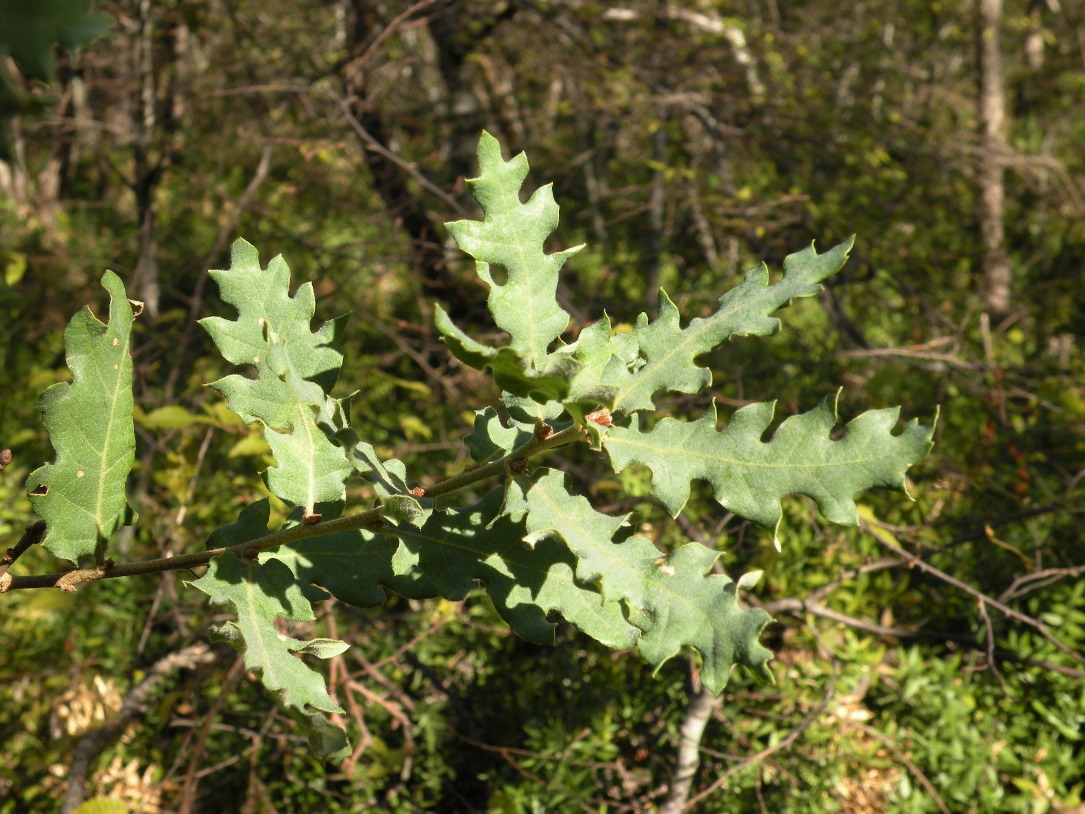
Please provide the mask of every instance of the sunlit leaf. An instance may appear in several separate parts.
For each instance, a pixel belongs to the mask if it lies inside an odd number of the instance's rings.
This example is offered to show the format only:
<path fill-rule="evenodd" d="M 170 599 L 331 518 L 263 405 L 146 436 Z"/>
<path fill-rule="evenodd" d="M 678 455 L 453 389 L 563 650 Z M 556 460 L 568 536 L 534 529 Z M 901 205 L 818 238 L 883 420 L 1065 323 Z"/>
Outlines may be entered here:
<path fill-rule="evenodd" d="M 26 483 L 32 506 L 48 525 L 43 545 L 58 557 L 75 561 L 80 555 L 97 554 L 102 560 L 106 543 L 116 530 L 136 519 L 127 501 L 126 482 L 134 462 L 135 442 L 133 419 L 132 365 L 130 343 L 134 314 L 119 277 L 107 270 L 101 281 L 110 296 L 108 325 L 99 321 L 87 307 L 75 315 L 65 331 L 66 357 L 73 381 L 50 386 L 38 403 L 56 455 L 56 462 L 44 465 L 30 474 Z"/>
<path fill-rule="evenodd" d="M 728 510 L 769 527 L 775 527 L 781 518 L 781 498 L 796 493 L 812 497 L 825 517 L 834 522 L 854 525 L 859 521 L 854 496 L 872 487 L 904 488 L 906 469 L 930 451 L 933 428 L 911 420 L 899 434 L 892 434 L 899 417 L 898 408 L 868 411 L 849 422 L 837 440 L 830 435 L 837 423 L 836 398 L 828 398 L 813 410 L 784 420 L 768 440 L 761 440 L 773 419 L 775 403 L 751 404 L 737 411 L 723 430 L 718 429 L 714 405 L 700 420 L 688 422 L 666 417 L 646 433 L 635 427 L 612 427 L 603 443 L 617 472 L 634 462 L 646 464 L 653 472 L 652 489 L 673 515 L 678 515 L 688 498 L 692 479 L 705 479 L 712 485 L 716 497 Z"/>

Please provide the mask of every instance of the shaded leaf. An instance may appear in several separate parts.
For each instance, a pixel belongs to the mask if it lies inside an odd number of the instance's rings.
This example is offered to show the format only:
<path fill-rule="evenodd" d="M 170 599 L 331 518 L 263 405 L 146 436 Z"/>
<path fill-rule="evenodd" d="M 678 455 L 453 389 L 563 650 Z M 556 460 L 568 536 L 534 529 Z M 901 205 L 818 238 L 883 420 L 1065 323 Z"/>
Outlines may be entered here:
<path fill-rule="evenodd" d="M 501 399 L 508 411 L 508 420 L 503 420 L 492 407 L 476 412 L 473 432 L 465 438 L 465 444 L 473 459 L 480 464 L 509 454 L 532 439 L 537 427 L 548 426 L 553 433 L 559 432 L 571 425 L 560 402 L 553 401 L 542 403 L 529 399 L 520 398 L 504 392 Z"/>
<path fill-rule="evenodd" d="M 384 508 L 384 517 L 393 522 L 403 521 L 420 527 L 427 519 L 432 511 L 433 501 L 413 494 L 406 481 L 406 468 L 401 461 L 394 459 L 382 462 L 371 445 L 365 442 L 355 441 L 350 445 L 350 460 L 355 470 L 360 472 L 374 487 Z M 355 439 L 354 433 L 340 437 Z"/>
<path fill-rule="evenodd" d="M 391 563 L 399 544 L 395 538 L 363 530 L 356 530 L 310 538 L 260 554 L 260 560 L 276 559 L 288 566 L 302 587 L 315 586 L 340 600 L 359 607 L 369 607 L 383 604 L 386 600 L 385 588 L 401 596 L 414 599 L 424 599 L 439 596 L 436 587 L 420 572 L 414 571 L 399 575 L 394 572 Z M 342 513 L 342 503 L 320 504 L 317 508 L 325 521 L 335 519 Z M 260 509 L 265 521 L 269 510 L 266 499 Z M 299 517 L 292 517 L 285 527 L 301 522 Z"/>
<path fill-rule="evenodd" d="M 10 54 L 26 77 L 48 83 L 53 80 L 55 69 L 55 45 L 70 49 L 75 49 L 108 32 L 113 21 L 111 16 L 101 12 L 89 13 L 90 0 L 0 0 L 0 18 L 3 22 L 0 32 L 0 50 Z"/>
<path fill-rule="evenodd" d="M 473 432 L 465 438 L 465 444 L 475 463 L 483 463 L 498 459 L 509 454 L 517 448 L 530 441 L 533 436 L 530 428 L 520 424 L 507 425 L 503 422 L 495 409 L 487 408 L 476 413 Z"/>
<path fill-rule="evenodd" d="M 304 710 L 290 709 L 290 714 L 305 730 L 310 748 L 313 753 L 327 761 L 338 762 L 350 757 L 353 752 L 345 731 L 331 722 L 327 717 L 319 713 L 308 712 Z"/>
<path fill-rule="evenodd" d="M 524 523 L 501 513 L 504 497 L 501 488 L 489 492 L 480 502 L 468 508 L 434 512 L 422 528 L 400 527 L 394 532 L 403 545 L 392 562 L 398 573 L 417 570 L 431 580 L 444 598 L 459 601 L 482 583 L 500 614 L 517 634 L 539 644 L 553 644 L 555 627 L 546 617 L 555 610 L 580 630 L 611 647 L 631 647 L 638 631 L 625 620 L 620 604 L 605 600 L 594 587 L 579 584 L 574 578 L 575 561 L 566 547 L 554 541 L 530 547 L 524 543 Z"/>

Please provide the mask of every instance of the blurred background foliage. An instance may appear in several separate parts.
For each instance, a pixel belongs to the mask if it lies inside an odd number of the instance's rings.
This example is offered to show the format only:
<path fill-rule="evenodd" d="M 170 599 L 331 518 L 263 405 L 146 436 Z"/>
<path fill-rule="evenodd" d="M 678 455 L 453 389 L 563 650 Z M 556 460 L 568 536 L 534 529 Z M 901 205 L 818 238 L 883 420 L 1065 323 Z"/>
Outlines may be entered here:
<path fill-rule="evenodd" d="M 611 512 L 629 512 L 663 550 L 690 538 L 720 549 L 728 573 L 766 569 L 754 597 L 778 616 L 766 638 L 776 653 L 774 688 L 737 672 L 706 728 L 689 803 L 698 811 L 1075 812 L 1085 799 L 1085 607 L 1081 526 L 1085 491 L 1085 8 L 1076 0 L 1005 0 L 998 23 L 1006 124 L 994 148 L 981 127 L 980 3 L 880 0 L 857 3 L 761 0 L 511 0 L 388 2 L 369 0 L 118 0 L 94 5 L 114 18 L 111 33 L 76 52 L 60 52 L 52 75 L 18 74 L 0 42 L 4 81 L 18 92 L 20 117 L 8 119 L 10 154 L 0 165 L 0 441 L 15 457 L 0 479 L 0 535 L 12 545 L 31 518 L 22 481 L 51 451 L 34 407 L 39 392 L 64 376 L 62 330 L 76 308 L 103 305 L 96 280 L 110 267 L 147 306 L 135 339 L 139 450 L 133 486 L 142 521 L 120 544 L 132 560 L 192 550 L 246 502 L 266 494 L 257 473 L 270 463 L 266 447 L 202 385 L 223 373 L 194 320 L 219 307 L 205 270 L 226 264 L 229 242 L 241 235 L 316 285 L 320 318 L 353 312 L 342 385 L 370 441 L 427 481 L 462 467 L 472 413 L 497 399 L 486 379 L 451 362 L 432 329 L 432 301 L 442 301 L 460 323 L 490 332 L 483 288 L 440 224 L 476 213 L 465 187 L 481 128 L 532 159 L 531 186 L 553 181 L 563 217 L 553 245 L 589 244 L 570 264 L 559 295 L 578 329 L 606 309 L 619 324 L 653 308 L 661 284 L 689 317 L 701 313 L 762 259 L 776 270 L 787 253 L 860 235 L 852 259 L 819 299 L 795 303 L 777 337 L 740 341 L 711 356 L 714 396 L 724 410 L 775 397 L 782 418 L 842 387 L 841 414 L 903 403 L 906 417 L 939 418 L 935 453 L 912 471 L 913 503 L 896 494 L 863 496 L 864 528 L 829 527 L 803 498 L 788 503 L 779 555 L 768 533 L 726 513 L 700 488 L 679 524 L 649 495 L 645 471 L 606 474 L 584 456 L 568 461 L 575 479 Z M 353 644 L 329 669 L 357 752 L 344 766 L 316 763 L 289 722 L 231 653 L 164 678 L 124 735 L 95 758 L 85 790 L 141 812 L 636 812 L 663 805 L 672 786 L 680 730 L 696 687 L 696 664 L 671 662 L 655 678 L 635 655 L 611 653 L 563 627 L 555 649 L 533 647 L 508 633 L 482 594 L 462 605 L 394 599 L 378 610 L 325 606 L 313 628 Z M 183 585 L 187 573 L 97 583 L 71 595 L 49 590 L 3 597 L 1 814 L 60 810 L 74 752 L 83 735 L 117 716 L 124 696 L 165 656 L 204 639 L 217 613 Z M 1013 274 L 1008 308 L 985 300 L 980 177 L 994 165 L 1004 181 L 1003 244 Z M 15 567 L 22 574 L 57 570 L 46 553 L 31 549 Z M 708 402 L 691 396 L 666 409 L 696 415 Z"/>

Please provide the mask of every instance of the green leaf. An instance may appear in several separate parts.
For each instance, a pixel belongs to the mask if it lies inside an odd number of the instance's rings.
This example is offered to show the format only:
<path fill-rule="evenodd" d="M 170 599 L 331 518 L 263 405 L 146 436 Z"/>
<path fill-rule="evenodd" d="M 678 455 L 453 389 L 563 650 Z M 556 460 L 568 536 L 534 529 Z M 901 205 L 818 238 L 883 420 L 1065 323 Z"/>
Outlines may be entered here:
<path fill-rule="evenodd" d="M 57 383 L 46 390 L 38 403 L 57 458 L 54 463 L 44 465 L 30 474 L 26 484 L 34 511 L 48 523 L 43 545 L 57 557 L 75 561 L 80 555 L 95 554 L 100 562 L 104 557 L 105 544 L 117 529 L 136 520 L 128 503 L 125 486 L 134 461 L 135 441 L 133 419 L 132 365 L 129 349 L 134 314 L 119 277 L 108 270 L 101 280 L 110 297 L 108 325 L 99 321 L 87 307 L 73 317 L 65 332 L 66 359 L 72 374 L 72 383 Z"/>
<path fill-rule="evenodd" d="M 772 617 L 760 608 L 742 609 L 738 603 L 738 585 L 724 574 L 710 573 L 719 554 L 698 543 L 681 546 L 656 567 L 656 578 L 649 582 L 648 603 L 653 610 L 652 623 L 638 645 L 644 658 L 657 668 L 687 645 L 697 648 L 703 658 L 701 682 L 709 691 L 718 694 L 726 685 L 733 664 L 748 666 L 759 681 L 770 683 L 774 680 L 767 663 L 773 654 L 759 642 L 759 636 Z"/>
<path fill-rule="evenodd" d="M 308 739 L 309 745 L 313 753 L 327 761 L 340 762 L 351 756 L 352 750 L 346 734 L 343 729 L 335 725 L 322 714 L 292 709 L 289 714 L 305 729 Z"/>
<path fill-rule="evenodd" d="M 243 456 L 269 454 L 272 450 L 263 436 L 264 435 L 250 434 L 245 436 L 234 444 L 227 452 L 227 457 L 232 458 Z"/>
<path fill-rule="evenodd" d="M 810 297 L 822 289 L 820 282 L 841 269 L 853 242 L 853 238 L 820 255 L 812 247 L 784 258 L 784 277 L 774 285 L 769 283 L 769 272 L 764 263 L 747 273 L 743 282 L 720 298 L 717 311 L 709 317 L 693 319 L 684 330 L 680 325 L 680 314 L 665 292 L 660 292 L 658 317 L 652 322 L 642 313 L 630 333 L 613 333 L 608 316 L 583 330 L 575 345 L 560 351 L 571 355 L 582 366 L 572 383 L 568 400 L 602 403 L 612 411 L 628 413 L 655 408 L 651 397 L 664 390 L 695 394 L 711 383 L 711 371 L 694 363 L 695 357 L 712 349 L 735 335 L 768 335 L 779 329 L 779 320 L 768 315 L 797 297 Z"/>
<path fill-rule="evenodd" d="M 354 441 L 350 445 L 350 459 L 355 470 L 359 472 L 374 486 L 384 509 L 384 517 L 391 522 L 403 521 L 420 527 L 427 519 L 432 511 L 433 501 L 413 494 L 406 481 L 406 468 L 401 461 L 394 459 L 382 462 L 370 444 L 354 440 L 355 436 L 351 433 L 339 436 Z"/>
<path fill-rule="evenodd" d="M 300 285 L 292 298 L 289 293 L 290 271 L 284 259 L 278 255 L 262 270 L 256 248 L 240 238 L 233 244 L 230 269 L 208 271 L 219 287 L 223 300 L 238 310 L 237 320 L 209 317 L 199 321 L 212 337 L 224 358 L 232 364 L 252 366 L 258 375 L 254 380 L 233 374 L 211 385 L 230 398 L 230 407 L 248 423 L 259 420 L 266 425 L 281 431 L 289 431 L 297 420 L 296 403 L 317 400 L 305 386 L 306 381 L 314 383 L 326 394 L 335 385 L 342 364 L 341 335 L 346 317 L 325 322 L 315 333 L 309 327 L 315 312 L 315 298 L 311 282 Z M 298 379 L 288 383 L 272 367 L 273 361 L 279 371 L 293 370 Z"/>
<path fill-rule="evenodd" d="M 299 421 L 294 431 L 287 433 L 280 433 L 270 428 L 265 428 L 265 438 L 277 463 L 266 471 L 267 487 L 281 499 L 306 508 L 311 514 L 316 503 L 340 499 L 345 493 L 345 481 L 350 471 L 342 449 L 331 442 L 315 423 L 303 423 Z"/>
<path fill-rule="evenodd" d="M 144 413 L 136 407 L 135 420 L 143 427 L 155 431 L 178 429 L 183 429 L 198 423 L 212 423 L 208 417 L 191 413 L 181 406 L 173 405 L 168 405 L 156 409 L 148 413 Z"/>
<path fill-rule="evenodd" d="M 101 797 L 96 797 L 82 803 L 79 807 L 74 810 L 73 814 L 130 814 L 130 809 L 124 801 L 118 799 Z"/>
<path fill-rule="evenodd" d="M 524 364 L 517 352 L 510 347 L 494 348 L 478 343 L 467 335 L 452 322 L 439 303 L 436 307 L 436 326 L 453 356 L 475 370 L 491 369 L 496 384 L 504 390 L 519 396 L 538 398 L 543 401 L 563 398 L 568 391 L 569 381 L 576 369 L 575 363 L 567 356 L 561 357 L 554 355 L 549 356 L 543 373 L 532 367 L 525 369 Z"/>
<path fill-rule="evenodd" d="M 666 417 L 646 433 L 634 427 L 612 426 L 604 443 L 616 472 L 633 462 L 645 463 L 653 472 L 652 489 L 673 515 L 678 515 L 688 498 L 692 479 L 703 479 L 712 484 L 716 499 L 730 511 L 774 529 L 781 518 L 781 498 L 791 494 L 803 494 L 815 500 L 822 514 L 832 522 L 854 525 L 858 522 L 855 494 L 873 487 L 905 488 L 906 469 L 929 453 L 933 429 L 911 420 L 897 436 L 892 433 L 900 415 L 897 408 L 869 411 L 850 421 L 836 441 L 829 435 L 837 423 L 836 397 L 829 397 L 812 411 L 785 419 L 767 442 L 761 440 L 773 420 L 775 403 L 751 404 L 737 411 L 724 429 L 718 431 L 715 404 L 703 418 L 689 423 Z"/>
<path fill-rule="evenodd" d="M 271 260 L 266 270 L 261 268 L 257 249 L 242 239 L 233 244 L 230 269 L 209 271 L 219 286 L 223 300 L 238 309 L 236 321 L 213 316 L 200 320 L 227 361 L 254 367 L 256 379 L 233 374 L 211 385 L 227 397 L 229 406 L 247 423 L 258 421 L 265 426 L 265 437 L 277 464 L 266 472 L 269 489 L 282 499 L 303 507 L 311 514 L 316 503 L 340 500 L 344 495 L 344 484 L 350 470 L 344 449 L 332 441 L 320 425 L 340 406 L 327 394 L 334 385 L 342 364 L 341 337 L 345 317 L 325 322 L 315 333 L 309 329 L 316 307 L 311 283 L 302 284 L 292 298 L 289 294 L 290 272 L 281 255 Z"/>
<path fill-rule="evenodd" d="M 466 181 L 484 213 L 483 222 L 464 220 L 449 223 L 448 228 L 460 248 L 477 260 L 477 274 L 490 286 L 488 305 L 497 325 L 510 334 L 512 350 L 525 362 L 528 369 L 544 371 L 548 347 L 567 327 L 569 316 L 556 302 L 558 272 L 565 261 L 583 247 L 578 247 L 548 255 L 544 251 L 545 241 L 558 224 L 558 211 L 550 184 L 538 189 L 524 205 L 519 200 L 519 190 L 530 168 L 523 152 L 507 162 L 502 159 L 500 143 L 484 131 L 478 147 L 480 177 Z"/>
<path fill-rule="evenodd" d="M 638 643 L 643 656 L 657 668 L 687 644 L 702 653 L 704 683 L 712 692 L 722 691 L 733 663 L 746 665 L 760 681 L 773 680 L 766 663 L 772 654 L 757 641 L 770 616 L 759 609 L 743 609 L 738 605 L 736 584 L 723 574 L 708 574 L 719 554 L 699 544 L 688 544 L 666 557 L 647 538 L 633 537 L 618 544 L 612 541 L 627 519 L 607 516 L 594 510 L 585 498 L 569 494 L 565 474 L 546 469 L 526 493 L 528 541 L 537 544 L 556 535 L 562 539 L 576 558 L 576 580 L 598 584 L 606 602 L 621 601 L 628 609 L 627 616 L 645 632 Z"/>
<path fill-rule="evenodd" d="M 216 632 L 244 653 L 246 668 L 260 671 L 263 683 L 278 694 L 284 704 L 304 712 L 307 707 L 328 712 L 343 712 L 327 693 L 323 677 L 308 667 L 295 653 L 306 652 L 311 644 L 279 634 L 273 622 L 277 617 L 297 621 L 310 621 L 314 618 L 311 607 L 287 566 L 275 559 L 259 563 L 228 553 L 212 559 L 206 574 L 191 584 L 207 594 L 214 604 L 232 606 L 238 620 L 219 627 Z M 325 644 L 319 648 L 325 658 L 330 652 Z"/>
<path fill-rule="evenodd" d="M 284 548 L 273 553 L 262 552 L 257 562 L 228 553 L 211 560 L 207 573 L 191 584 L 206 593 L 212 602 L 233 607 L 237 620 L 218 627 L 215 632 L 244 653 L 246 668 L 260 671 L 263 683 L 279 697 L 291 715 L 305 727 L 312 747 L 317 754 L 328 759 L 340 759 L 349 754 L 349 746 L 344 733 L 324 718 L 319 712 L 342 712 L 326 691 L 323 677 L 297 657 L 301 654 L 327 659 L 342 653 L 348 647 L 345 643 L 324 638 L 302 641 L 279 634 L 274 621 L 279 618 L 310 622 L 314 617 L 306 589 L 309 585 L 281 559 L 297 559 L 297 553 Z M 207 540 L 208 549 L 236 545 L 263 537 L 268 533 L 269 502 L 265 499 L 246 506 L 235 521 L 214 531 Z M 321 506 L 332 517 L 337 513 L 334 508 Z M 316 591 L 315 599 L 326 598 L 326 594 Z M 304 541 L 320 542 L 331 537 Z M 300 515 L 291 522 L 301 522 Z"/>
<path fill-rule="evenodd" d="M 48 83 L 53 80 L 55 69 L 55 45 L 75 49 L 108 32 L 114 19 L 106 13 L 88 13 L 89 0 L 0 0 L 0 52 L 10 53 L 26 77 Z"/>
<path fill-rule="evenodd" d="M 436 587 L 421 572 L 415 571 L 397 575 L 392 568 L 392 558 L 400 545 L 395 538 L 362 530 L 357 530 L 310 538 L 260 554 L 260 560 L 275 559 L 287 564 L 302 587 L 316 586 L 340 600 L 359 607 L 368 607 L 383 604 L 386 599 L 385 588 L 407 598 L 424 599 L 439 596 Z M 269 509 L 265 499 L 242 512 L 243 517 L 251 509 L 255 512 L 252 521 L 256 528 L 262 522 L 266 525 Z M 325 522 L 336 518 L 342 513 L 343 503 L 318 505 L 317 509 Z M 300 518 L 293 517 L 285 527 L 300 522 Z"/>
<path fill-rule="evenodd" d="M 401 542 L 401 549 L 392 560 L 399 574 L 417 570 L 426 575 L 445 598 L 457 601 L 483 583 L 501 617 L 523 638 L 542 644 L 554 643 L 554 625 L 546 617 L 554 610 L 582 631 L 610 647 L 631 647 L 639 633 L 625 618 L 620 604 L 605 600 L 595 588 L 579 584 L 574 578 L 575 561 L 566 547 L 552 540 L 530 547 L 523 540 L 526 531 L 523 522 L 501 513 L 504 499 L 503 489 L 494 489 L 473 507 L 434 512 L 422 528 L 398 527 L 394 532 Z"/>
<path fill-rule="evenodd" d="M 349 645 L 342 641 L 323 638 L 316 638 L 304 642 L 302 647 L 294 651 L 300 654 L 313 656 L 322 659 L 329 659 L 341 654 L 349 649 Z"/>

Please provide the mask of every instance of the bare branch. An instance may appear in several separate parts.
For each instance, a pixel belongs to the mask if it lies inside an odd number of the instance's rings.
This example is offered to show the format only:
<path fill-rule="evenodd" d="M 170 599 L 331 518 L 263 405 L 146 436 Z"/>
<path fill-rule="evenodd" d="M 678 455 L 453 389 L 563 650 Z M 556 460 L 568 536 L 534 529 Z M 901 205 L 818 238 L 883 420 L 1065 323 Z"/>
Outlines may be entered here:
<path fill-rule="evenodd" d="M 332 98 L 340 108 L 346 121 L 369 149 L 405 172 L 421 186 L 444 202 L 450 209 L 462 217 L 469 217 L 467 211 L 450 195 L 423 175 L 416 167 L 382 144 L 366 129 L 352 111 L 349 100 L 333 93 Z"/>
<path fill-rule="evenodd" d="M 40 542 L 46 530 L 46 524 L 44 520 L 39 520 L 27 527 L 18 543 L 13 547 L 8 549 L 0 561 L 0 593 L 6 591 L 12 579 L 7 573 L 11 565 L 30 547 Z"/>
<path fill-rule="evenodd" d="M 692 692 L 680 730 L 680 739 L 673 780 L 667 797 L 659 807 L 659 814 L 680 814 L 685 810 L 689 794 L 699 763 L 700 745 L 706 726 L 721 699 L 702 687 Z"/>
<path fill-rule="evenodd" d="M 0 582 L 0 593 L 15 590 L 54 587 L 73 592 L 82 584 L 103 579 L 189 569 L 205 565 L 215 558 L 229 552 L 250 556 L 265 550 L 311 538 L 378 526 L 382 523 L 383 507 L 377 507 L 367 511 L 311 525 L 302 524 L 228 547 L 220 547 L 183 555 L 117 565 L 110 560 L 91 568 L 77 569 L 57 574 L 12 577 L 6 574 Z M 515 465 L 563 446 L 587 440 L 584 430 L 576 424 L 546 438 L 534 437 L 501 459 L 450 477 L 422 490 L 423 495 L 434 498 L 454 492 L 490 478 L 508 476 Z"/>
<path fill-rule="evenodd" d="M 128 692 L 117 714 L 100 727 L 83 736 L 77 743 L 69 770 L 67 790 L 63 802 L 62 812 L 69 814 L 75 811 L 84 800 L 86 779 L 94 761 L 100 753 L 121 736 L 129 724 L 142 710 L 150 694 L 160 682 L 170 674 L 180 669 L 191 669 L 199 665 L 214 662 L 218 657 L 207 644 L 199 643 L 163 657 L 149 669 L 145 678 Z"/>
<path fill-rule="evenodd" d="M 694 806 L 722 787 L 731 776 L 757 764 L 776 752 L 790 748 L 806 729 L 816 721 L 828 707 L 834 695 L 840 670 L 839 664 L 834 658 L 833 663 L 834 668 L 824 697 L 821 703 L 804 718 L 785 738 L 747 758 L 723 772 L 707 788 L 688 800 L 687 810 L 692 810 Z"/>
<path fill-rule="evenodd" d="M 866 527 L 881 545 L 901 557 L 909 558 L 909 567 L 914 567 L 939 579 L 955 587 L 976 599 L 985 602 L 1008 617 L 1016 620 L 1034 629 L 1061 651 L 1078 662 L 1085 663 L 1085 655 L 1074 650 L 1055 636 L 1043 622 L 1020 612 L 970 586 L 958 579 L 924 561 L 917 555 L 911 555 L 895 543 L 889 536 L 873 525 L 867 523 Z"/>
<path fill-rule="evenodd" d="M 747 601 L 773 615 L 808 613 L 872 635 L 906 641 L 930 641 L 951 642 L 968 648 L 987 652 L 992 663 L 1003 661 L 1029 665 L 1076 678 L 1085 678 L 1085 670 L 1073 668 L 1019 655 L 999 648 L 989 648 L 987 643 L 970 634 L 933 630 L 911 629 L 881 625 L 871 621 L 850 616 L 826 607 L 810 599 L 784 598 L 760 604 L 752 595 Z"/>

